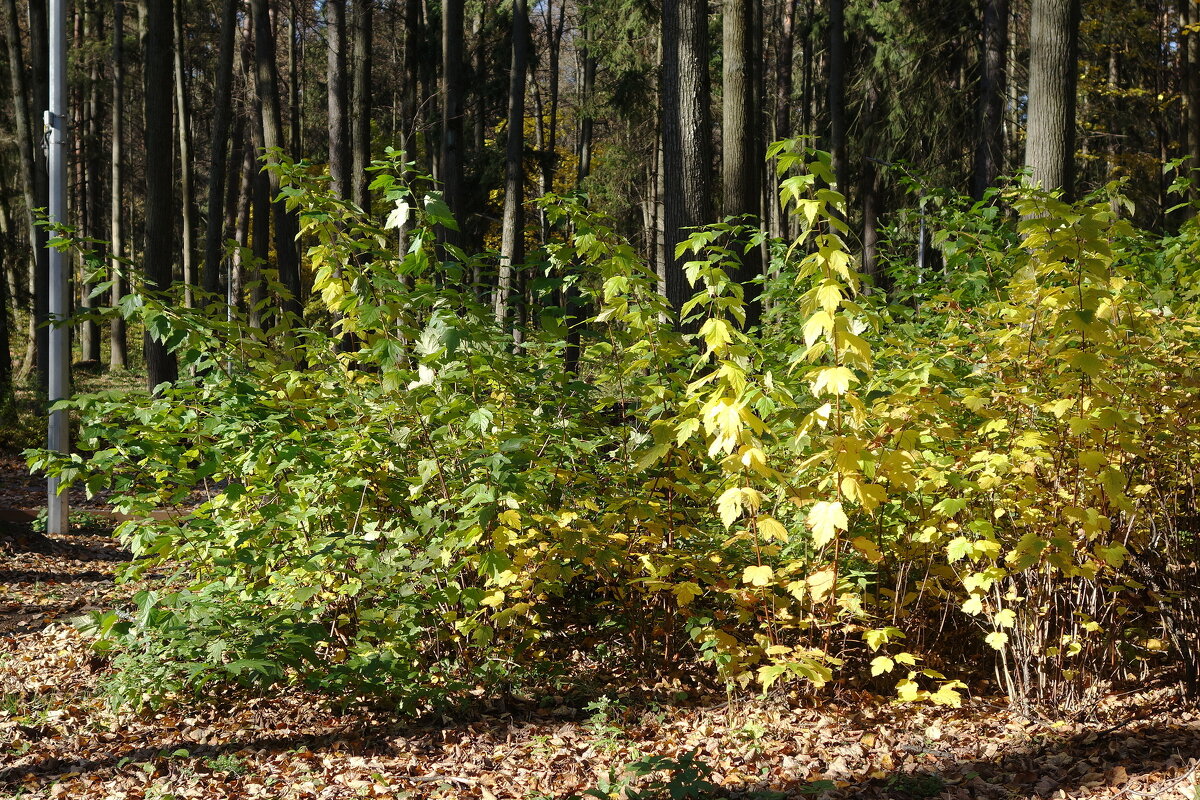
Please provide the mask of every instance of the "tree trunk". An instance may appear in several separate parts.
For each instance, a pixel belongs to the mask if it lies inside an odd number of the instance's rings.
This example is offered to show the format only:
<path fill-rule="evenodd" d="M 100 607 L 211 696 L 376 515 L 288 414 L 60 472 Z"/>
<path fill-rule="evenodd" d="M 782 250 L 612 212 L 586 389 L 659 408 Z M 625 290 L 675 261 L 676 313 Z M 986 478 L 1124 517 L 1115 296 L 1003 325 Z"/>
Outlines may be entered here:
<path fill-rule="evenodd" d="M 759 129 L 755 99 L 753 30 L 756 0 L 723 0 L 722 17 L 723 66 L 722 115 L 722 179 L 723 193 L 722 212 L 724 216 L 758 215 L 761 199 L 760 164 L 757 133 Z M 762 278 L 761 250 L 755 247 L 743 254 L 741 268 L 734 278 L 743 284 L 745 293 L 746 328 L 758 325 L 761 310 L 759 299 L 761 284 L 750 282 Z"/>
<path fill-rule="evenodd" d="M 98 54 L 88 53 L 88 75 L 85 87 L 86 99 L 86 113 L 83 136 L 79 140 L 84 177 L 83 230 L 86 236 L 98 241 L 104 238 L 101 222 L 102 214 L 101 150 L 102 110 L 100 99 L 100 62 Z M 100 329 L 95 319 L 85 319 L 79 325 L 79 336 L 81 359 L 86 362 L 99 363 L 101 342 Z M 83 18 L 82 44 L 102 41 L 103 37 L 100 21 L 100 14 L 95 0 L 90 0 L 84 5 Z M 95 281 L 81 280 L 80 307 L 86 309 L 94 309 L 96 302 L 92 295 Z"/>
<path fill-rule="evenodd" d="M 1200 169 L 1200 42 L 1195 31 L 1190 29 L 1181 36 L 1181 51 L 1180 55 L 1182 78 L 1182 90 L 1185 97 L 1186 116 L 1182 122 L 1186 132 L 1185 139 L 1187 149 L 1185 153 L 1189 158 L 1187 169 Z M 1181 4 L 1188 26 L 1200 23 L 1192 0 L 1184 0 Z M 1196 187 L 1192 186 L 1192 199 L 1196 197 Z"/>
<path fill-rule="evenodd" d="M 983 21 L 983 44 L 978 137 L 975 158 L 973 193 L 974 199 L 981 199 L 986 189 L 993 185 L 1001 171 L 1005 149 L 1004 140 L 1004 106 L 1006 98 L 1009 0 L 984 0 Z"/>
<path fill-rule="evenodd" d="M 6 177 L 0 177 L 0 425 L 9 425 L 16 422 L 16 414 L 13 375 L 13 365 L 10 347 L 9 307 L 10 303 L 8 274 L 12 252 L 8 247 L 14 234 L 8 203 L 10 195 Z M 18 64 L 9 69 L 20 69 Z"/>
<path fill-rule="evenodd" d="M 143 71 L 144 109 L 145 201 L 143 266 L 146 288 L 152 292 L 165 292 L 170 286 L 173 272 L 174 226 L 173 156 L 171 123 L 174 76 L 172 65 L 172 0 L 139 0 Z M 174 381 L 177 377 L 176 358 L 163 341 L 154 339 L 147 331 L 144 340 L 148 387 L 152 390 L 161 383 Z"/>
<path fill-rule="evenodd" d="M 773 136 L 775 140 L 792 137 L 791 107 L 794 84 L 793 76 L 795 15 L 798 0 L 783 0 L 781 5 L 775 69 L 774 127 Z M 778 181 L 771 177 L 767 181 L 770 190 L 768 198 L 772 236 L 783 237 L 786 232 L 786 219 L 778 195 Z M 769 168 L 767 175 L 772 176 L 776 173 Z"/>
<path fill-rule="evenodd" d="M 352 194 L 354 203 L 364 210 L 370 211 L 369 174 L 367 170 L 371 160 L 372 78 L 372 36 L 373 0 L 353 0 L 354 42 L 352 153 Z"/>
<path fill-rule="evenodd" d="M 128 282 L 124 275 L 126 268 L 120 261 L 125 255 L 126 244 L 123 223 L 124 201 L 124 119 L 125 109 L 124 18 L 125 0 L 114 0 L 113 9 L 112 68 L 112 108 L 110 206 L 110 232 L 113 274 L 110 301 L 115 308 L 128 290 Z M 128 363 L 126 320 L 119 314 L 114 314 L 110 321 L 109 342 L 109 370 L 113 371 L 127 369 Z"/>
<path fill-rule="evenodd" d="M 192 178 L 193 151 L 185 65 L 184 12 L 184 0 L 175 0 L 173 4 L 175 96 L 176 127 L 181 170 L 180 176 L 182 244 L 182 277 L 184 285 L 184 306 L 190 309 L 194 306 L 193 288 L 197 282 L 195 263 L 195 201 Z"/>
<path fill-rule="evenodd" d="M 830 132 L 829 146 L 838 191 L 848 195 L 849 189 L 849 165 L 847 159 L 847 128 L 845 102 L 846 48 L 844 23 L 845 0 L 829 0 L 829 36 L 827 62 L 828 97 Z"/>
<path fill-rule="evenodd" d="M 420 81 L 421 77 L 420 40 L 421 17 L 420 12 L 420 0 L 404 0 L 404 85 L 402 91 L 403 147 L 410 160 L 415 160 L 417 145 L 417 132 L 421 129 L 419 115 Z"/>
<path fill-rule="evenodd" d="M 255 328 L 261 328 L 261 319 L 258 312 L 247 303 L 245 295 L 246 273 L 245 255 L 251 246 L 251 218 L 254 211 L 256 187 L 259 181 L 254 168 L 253 148 L 247 140 L 244 129 L 234 142 L 240 142 L 241 156 L 230 163 L 240 164 L 236 208 L 236 219 L 233 229 L 237 246 L 231 260 L 227 291 L 228 302 L 237 311 L 246 313 L 248 325 Z M 252 121 L 248 128 L 258 128 Z M 248 127 L 243 124 L 237 127 Z"/>
<path fill-rule="evenodd" d="M 803 40 L 804 46 L 802 61 L 802 84 L 801 111 L 802 117 L 800 127 L 800 132 L 805 135 L 813 135 L 814 119 L 813 106 L 815 102 L 814 69 L 815 58 L 813 37 L 814 23 L 814 0 L 807 0 Z"/>
<path fill-rule="evenodd" d="M 463 0 L 444 0 L 442 11 L 442 71 L 440 84 L 441 102 L 441 127 L 440 172 L 445 200 L 460 229 L 465 225 L 464 212 L 462 151 L 463 141 L 463 55 L 464 17 Z M 443 228 L 441 234 L 445 243 L 457 245 L 463 240 L 457 231 Z"/>
<path fill-rule="evenodd" d="M 509 88 L 509 102 L 505 166 L 506 174 L 499 277 L 494 297 L 494 312 L 498 325 L 506 326 L 511 315 L 510 302 L 514 300 L 519 304 L 523 301 L 519 270 L 523 260 L 524 146 L 525 88 L 529 44 L 529 22 L 525 0 L 514 0 L 512 26 L 512 41 Z M 514 338 L 519 337 L 519 332 L 514 329 Z"/>
<path fill-rule="evenodd" d="M 210 166 L 208 186 L 207 215 L 208 226 L 206 230 L 203 290 L 213 296 L 219 291 L 221 267 L 224 253 L 225 228 L 222 223 L 224 219 L 225 188 L 229 173 L 229 130 L 231 122 L 233 99 L 232 85 L 236 20 L 238 0 L 223 0 L 220 22 L 217 68 L 210 147 Z"/>
<path fill-rule="evenodd" d="M 581 117 L 579 135 L 577 185 L 590 175 L 593 146 L 593 118 L 594 112 L 591 106 L 594 101 L 597 60 L 590 42 L 590 23 L 584 23 L 580 32 L 583 63 L 580 95 Z"/>
<path fill-rule="evenodd" d="M 300 33 L 297 19 L 298 11 L 296 0 L 292 0 L 289 4 L 288 29 L 288 75 L 289 79 L 288 90 L 289 120 L 289 151 L 292 159 L 301 159 L 302 145 L 300 94 L 300 64 L 299 41 Z"/>
<path fill-rule="evenodd" d="M 9 64 L 11 98 L 19 156 L 19 164 L 31 253 L 29 264 L 29 287 L 34 303 L 34 311 L 29 320 L 29 342 L 32 348 L 21 371 L 21 378 L 33 363 L 37 365 L 40 387 L 46 389 L 48 376 L 45 370 L 46 329 L 42 324 L 47 318 L 47 284 L 48 268 L 45 230 L 36 224 L 35 209 L 47 207 L 47 194 L 45 157 L 41 149 L 33 144 L 41 138 L 35 131 L 29 102 L 29 87 L 22 65 L 26 63 L 22 54 L 19 18 L 15 0 L 3 0 L 5 15 L 5 34 Z M 31 52 L 30 62 L 35 65 L 33 86 L 35 103 L 45 104 L 45 77 L 38 81 L 37 66 L 46 60 Z M 31 0 L 29 7 L 32 24 L 40 7 L 40 23 L 46 24 L 44 0 Z M 31 45 L 45 45 L 45 32 L 38 37 L 31 35 Z"/>
<path fill-rule="evenodd" d="M 878 224 L 880 213 L 880 180 L 878 167 L 872 157 L 871 149 L 874 144 L 874 129 L 882 115 L 879 106 L 881 93 L 873 77 L 868 79 L 862 114 L 863 139 L 865 151 L 862 163 L 860 191 L 863 218 L 862 249 L 861 265 L 863 274 L 871 279 L 875 286 L 882 288 L 882 278 L 878 263 Z"/>
<path fill-rule="evenodd" d="M 881 208 L 881 189 L 876 150 L 879 142 L 877 127 L 886 117 L 881 107 L 882 97 L 878 76 L 874 70 L 868 70 L 862 108 L 860 115 L 861 127 L 860 141 L 862 149 L 859 192 L 862 211 L 862 245 L 861 270 L 877 288 L 884 288 L 877 259 L 878 253 L 878 225 Z M 879 43 L 878 32 L 872 27 L 867 28 L 863 56 L 866 63 L 873 63 Z"/>
<path fill-rule="evenodd" d="M 268 166 L 279 164 L 277 148 L 283 147 L 283 130 L 274 34 L 267 6 L 267 0 L 250 0 L 254 27 L 255 81 L 256 92 L 261 102 L 262 141 L 267 153 Z M 289 296 L 283 301 L 283 310 L 300 318 L 303 310 L 303 301 L 299 270 L 299 258 L 296 242 L 297 223 L 293 214 L 287 211 L 285 202 L 279 197 L 280 177 L 273 168 L 267 171 L 269 192 L 273 205 L 276 254 L 279 277 Z"/>
<path fill-rule="evenodd" d="M 1077 70 L 1077 45 L 1080 16 L 1080 0 L 1032 0 L 1030 30 L 1030 56 L 1025 166 L 1031 170 L 1033 181 L 1047 190 L 1062 189 L 1068 197 L 1072 195 L 1074 182 L 1075 119 Z"/>
<path fill-rule="evenodd" d="M 662 128 L 663 138 L 665 297 L 677 311 L 693 294 L 683 270 L 683 260 L 675 258 L 676 245 L 688 236 L 687 229 L 705 223 L 710 218 L 711 124 L 708 67 L 708 0 L 663 0 Z"/>
<path fill-rule="evenodd" d="M 1110 47 L 1108 54 L 1107 77 L 1107 83 L 1110 97 L 1116 97 L 1120 84 L 1120 78 L 1118 52 L 1117 46 L 1113 43 Z M 1108 144 L 1106 149 L 1107 159 L 1107 173 L 1105 177 L 1106 182 L 1115 179 L 1118 175 L 1119 166 L 1120 140 L 1118 136 L 1110 134 L 1108 138 Z M 1200 163 L 1195 166 L 1200 167 Z"/>
<path fill-rule="evenodd" d="M 37 256 L 36 271 L 33 276 L 34 313 L 29 324 L 38 326 L 33 334 L 36 342 L 35 352 L 40 389 L 46 394 L 49 387 L 49 255 L 46 230 L 39 225 L 35 239 Z M 46 0 L 29 0 L 27 6 L 29 27 L 32 103 L 34 124 L 39 132 L 38 119 L 49 106 L 49 24 Z M 34 159 L 37 165 L 36 182 L 37 208 L 47 208 L 49 199 L 48 166 L 43 148 L 35 147 Z M 41 141 L 41 135 L 35 133 L 37 143 Z"/>
<path fill-rule="evenodd" d="M 348 105 L 345 0 L 327 0 L 325 5 L 327 50 L 327 94 L 329 165 L 332 192 L 344 200 L 350 198 L 349 170 L 351 165 Z"/>
<path fill-rule="evenodd" d="M 547 30 L 548 92 L 548 104 L 547 134 L 544 144 L 542 167 L 542 184 L 541 189 L 543 195 L 553 192 L 558 162 L 557 144 L 560 79 L 561 43 L 565 25 L 566 0 L 559 1 L 557 22 L 553 16 L 554 5 L 552 0 L 547 0 L 545 6 L 545 17 Z M 549 225 L 547 215 L 541 213 L 542 242 L 549 241 Z"/>

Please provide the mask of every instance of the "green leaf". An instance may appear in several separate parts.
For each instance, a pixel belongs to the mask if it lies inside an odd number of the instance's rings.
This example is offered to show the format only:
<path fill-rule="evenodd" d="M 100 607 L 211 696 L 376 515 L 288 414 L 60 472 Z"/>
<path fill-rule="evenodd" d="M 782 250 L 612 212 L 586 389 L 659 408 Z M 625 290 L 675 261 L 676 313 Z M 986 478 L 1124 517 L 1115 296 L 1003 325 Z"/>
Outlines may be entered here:
<path fill-rule="evenodd" d="M 947 548 L 947 552 L 948 560 L 952 563 L 962 559 L 970 555 L 973 551 L 972 543 L 964 537 L 960 536 L 948 543 Z"/>

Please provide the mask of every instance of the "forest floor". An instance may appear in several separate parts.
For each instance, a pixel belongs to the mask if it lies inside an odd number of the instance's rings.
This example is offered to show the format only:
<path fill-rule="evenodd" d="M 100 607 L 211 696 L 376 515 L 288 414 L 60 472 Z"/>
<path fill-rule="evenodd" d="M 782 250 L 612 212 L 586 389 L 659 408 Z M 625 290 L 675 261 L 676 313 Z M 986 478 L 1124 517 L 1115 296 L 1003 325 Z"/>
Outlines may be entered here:
<path fill-rule="evenodd" d="M 710 780 L 722 789 L 711 798 L 1094 798 L 1199 798 L 1200 714 L 1165 687 L 1105 699 L 1086 722 L 1058 723 L 1023 719 L 1010 712 L 1002 699 L 976 696 L 957 709 L 891 704 L 888 699 L 855 689 L 816 698 L 784 694 L 733 698 L 721 693 L 653 691 L 612 676 L 586 693 L 548 691 L 505 706 L 482 698 L 468 714 L 419 721 L 366 710 L 338 713 L 320 698 L 292 689 L 270 697 L 232 696 L 136 716 L 109 708 L 104 690 L 111 673 L 70 622 L 90 610 L 120 607 L 133 590 L 113 583 L 114 570 L 125 558 L 100 519 L 68 536 L 41 536 L 29 524 L 0 516 L 0 797 L 105 799 L 258 798 L 460 798 L 534 800 L 561 798 L 596 787 L 616 790 L 628 778 L 624 765 L 653 754 L 681 760 L 689 751 L 713 770 Z M 41 482 L 21 475 L 19 458 L 5 455 L 0 466 L 0 511 L 40 503 Z M 687 781 L 677 773 L 675 787 L 679 792 Z"/>

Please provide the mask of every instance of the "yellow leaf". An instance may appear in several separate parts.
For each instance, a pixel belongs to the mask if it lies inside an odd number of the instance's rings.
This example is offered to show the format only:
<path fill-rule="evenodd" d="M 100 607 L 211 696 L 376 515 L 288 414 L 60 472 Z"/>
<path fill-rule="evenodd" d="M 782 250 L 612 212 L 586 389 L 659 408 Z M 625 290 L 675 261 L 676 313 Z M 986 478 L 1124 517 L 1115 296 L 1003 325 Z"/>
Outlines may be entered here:
<path fill-rule="evenodd" d="M 710 353 L 732 342 L 732 332 L 729 325 L 724 319 L 710 318 L 701 327 L 699 334 L 704 340 L 708 347 L 708 352 Z"/>
<path fill-rule="evenodd" d="M 838 530 L 848 530 L 848 520 L 840 502 L 821 501 L 815 504 L 807 516 L 806 523 L 812 531 L 815 546 L 819 548 L 831 541 L 837 536 Z"/>
<path fill-rule="evenodd" d="M 759 533 L 764 537 L 768 539 L 773 539 L 783 542 L 789 541 L 789 535 L 786 527 L 772 517 L 767 516 L 763 516 L 757 519 L 757 525 Z"/>
<path fill-rule="evenodd" d="M 672 587 L 672 591 L 675 595 L 680 606 L 689 604 L 702 591 L 698 584 L 689 581 L 676 584 Z"/>
<path fill-rule="evenodd" d="M 823 334 L 831 329 L 833 324 L 833 320 L 827 311 L 822 310 L 815 313 L 808 319 L 803 328 L 803 334 L 806 346 L 811 347 Z"/>
<path fill-rule="evenodd" d="M 826 283 L 817 289 L 817 300 L 826 314 L 831 315 L 836 312 L 842 302 L 843 298 L 840 286 L 835 283 Z"/>
<path fill-rule="evenodd" d="M 767 459 L 765 453 L 760 448 L 754 447 L 744 447 L 741 453 L 741 463 L 745 466 L 757 472 L 762 473 L 766 468 Z"/>
<path fill-rule="evenodd" d="M 718 500 L 718 512 L 725 527 L 728 528 L 741 516 L 743 501 L 743 491 L 739 488 L 731 488 L 724 492 Z"/>
<path fill-rule="evenodd" d="M 992 631 L 985 639 L 988 645 L 997 650 L 1003 650 L 1009 639 L 1008 634 L 1002 631 Z"/>
<path fill-rule="evenodd" d="M 858 551 L 871 563 L 878 563 L 883 560 L 883 555 L 874 542 L 862 536 L 851 539 L 850 544 Z"/>
<path fill-rule="evenodd" d="M 818 397 L 823 393 L 839 396 L 847 392 L 851 384 L 858 382 L 857 376 L 849 369 L 845 367 L 825 367 L 816 371 L 812 378 L 811 389 L 814 396 Z"/>
<path fill-rule="evenodd" d="M 892 659 L 886 656 L 881 655 L 872 660 L 871 665 L 871 672 L 872 676 L 877 676 L 891 671 L 894 667 L 894 663 Z"/>
<path fill-rule="evenodd" d="M 881 485 L 863 483 L 858 475 L 847 475 L 842 479 L 841 486 L 842 492 L 851 500 L 857 502 L 869 513 L 873 512 L 887 497 L 886 490 Z"/>
<path fill-rule="evenodd" d="M 743 573 L 743 582 L 755 586 L 766 586 L 770 584 L 774 577 L 773 569 L 769 566 L 747 566 Z"/>
<path fill-rule="evenodd" d="M 898 699 L 905 702 L 911 702 L 917 700 L 921 694 L 918 684 L 912 680 L 907 678 L 898 682 L 896 686 Z"/>
<path fill-rule="evenodd" d="M 959 682 L 952 682 L 942 686 L 935 692 L 929 695 L 929 701 L 936 705 L 958 708 L 962 703 L 962 696 L 957 690 L 956 684 L 962 684 Z"/>
<path fill-rule="evenodd" d="M 833 592 L 835 572 L 832 567 L 827 567 L 810 575 L 806 580 L 810 595 L 814 603 L 819 604 Z"/>

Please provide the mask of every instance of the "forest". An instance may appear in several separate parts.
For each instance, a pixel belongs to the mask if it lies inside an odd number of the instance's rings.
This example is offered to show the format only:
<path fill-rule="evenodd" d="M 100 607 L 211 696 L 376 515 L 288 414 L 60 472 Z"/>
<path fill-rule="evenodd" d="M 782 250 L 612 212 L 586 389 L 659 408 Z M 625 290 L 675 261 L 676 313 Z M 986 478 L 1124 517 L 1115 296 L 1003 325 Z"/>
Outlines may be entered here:
<path fill-rule="evenodd" d="M 33 798 L 475 798 L 482 800 L 881 798 L 1197 798 L 1200 790 L 1200 2 L 1179 0 L 0 0 L 0 474 L 0 795 Z"/>

